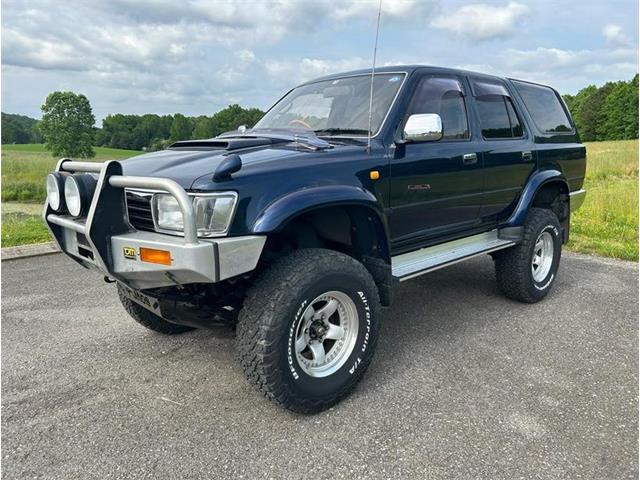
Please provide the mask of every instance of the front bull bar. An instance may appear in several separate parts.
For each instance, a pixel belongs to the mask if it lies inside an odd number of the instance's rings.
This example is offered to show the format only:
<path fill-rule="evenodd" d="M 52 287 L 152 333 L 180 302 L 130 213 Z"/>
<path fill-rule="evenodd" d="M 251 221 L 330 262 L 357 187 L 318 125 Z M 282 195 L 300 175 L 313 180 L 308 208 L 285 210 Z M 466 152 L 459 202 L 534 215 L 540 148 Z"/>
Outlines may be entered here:
<path fill-rule="evenodd" d="M 56 166 L 56 172 L 75 172 L 98 173 L 96 188 L 85 220 L 55 213 L 46 201 L 44 212 L 45 222 L 58 247 L 77 262 L 87 268 L 96 269 L 136 289 L 145 289 L 187 283 L 213 283 L 252 270 L 256 266 L 266 240 L 265 236 L 248 236 L 205 239 L 198 239 L 196 219 L 192 202 L 186 191 L 172 179 L 122 175 L 122 164 L 114 160 L 103 163 L 83 162 L 61 159 Z M 125 196 L 125 188 L 148 190 L 168 193 L 176 199 L 183 217 L 184 236 L 175 236 L 153 232 L 138 231 L 129 224 Z M 171 251 L 172 266 L 143 262 L 137 254 L 134 258 L 121 254 L 124 247 L 131 248 L 135 252 L 144 247 Z"/>

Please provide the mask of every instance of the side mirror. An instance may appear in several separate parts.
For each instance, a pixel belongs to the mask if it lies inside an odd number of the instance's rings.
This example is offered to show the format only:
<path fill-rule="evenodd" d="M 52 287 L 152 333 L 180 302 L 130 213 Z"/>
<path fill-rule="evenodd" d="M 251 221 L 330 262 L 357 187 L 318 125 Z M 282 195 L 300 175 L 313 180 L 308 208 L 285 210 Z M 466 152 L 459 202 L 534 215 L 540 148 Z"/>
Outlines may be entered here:
<path fill-rule="evenodd" d="M 403 139 L 408 142 L 414 142 L 435 141 L 440 140 L 443 136 L 443 128 L 440 115 L 436 114 L 414 114 L 409 117 L 404 127 L 403 135 Z"/>

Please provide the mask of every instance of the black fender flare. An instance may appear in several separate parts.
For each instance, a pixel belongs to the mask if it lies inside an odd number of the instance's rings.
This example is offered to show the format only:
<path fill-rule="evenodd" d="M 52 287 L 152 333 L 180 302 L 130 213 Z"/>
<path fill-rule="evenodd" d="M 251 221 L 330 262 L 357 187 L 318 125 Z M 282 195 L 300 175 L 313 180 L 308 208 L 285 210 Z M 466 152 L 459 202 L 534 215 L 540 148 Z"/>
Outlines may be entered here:
<path fill-rule="evenodd" d="M 383 209 L 375 196 L 369 191 L 359 187 L 346 185 L 328 185 L 302 189 L 293 192 L 277 199 L 268 205 L 256 218 L 252 226 L 252 234 L 266 234 L 280 230 L 293 219 L 307 212 L 325 207 L 356 206 L 364 207 L 375 215 L 381 227 L 384 238 L 378 239 L 384 244 L 384 252 L 381 252 L 385 261 L 390 262 L 390 251 L 389 232 L 386 217 Z"/>
<path fill-rule="evenodd" d="M 532 175 L 527 182 L 521 194 L 517 204 L 509 219 L 505 222 L 504 227 L 517 227 L 523 225 L 529 210 L 539 190 L 545 185 L 552 183 L 561 183 L 565 187 L 567 192 L 569 192 L 569 188 L 567 180 L 563 173 L 556 169 L 551 169 L 536 172 Z"/>

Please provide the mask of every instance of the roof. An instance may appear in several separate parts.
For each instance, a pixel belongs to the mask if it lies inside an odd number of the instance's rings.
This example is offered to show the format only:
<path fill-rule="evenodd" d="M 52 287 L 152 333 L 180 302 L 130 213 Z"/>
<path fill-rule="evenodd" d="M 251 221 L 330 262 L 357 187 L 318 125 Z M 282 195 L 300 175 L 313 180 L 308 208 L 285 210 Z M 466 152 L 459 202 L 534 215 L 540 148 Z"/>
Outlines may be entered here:
<path fill-rule="evenodd" d="M 505 78 L 492 75 L 460 69 L 425 65 L 399 65 L 395 66 L 375 67 L 375 73 L 397 73 L 401 72 L 409 74 L 418 69 L 424 70 L 430 72 L 444 74 L 472 75 L 489 79 L 503 79 Z M 372 68 L 363 69 L 333 74 L 316 78 L 303 83 L 308 84 L 326 80 L 348 76 L 362 75 L 366 74 L 371 75 Z"/>

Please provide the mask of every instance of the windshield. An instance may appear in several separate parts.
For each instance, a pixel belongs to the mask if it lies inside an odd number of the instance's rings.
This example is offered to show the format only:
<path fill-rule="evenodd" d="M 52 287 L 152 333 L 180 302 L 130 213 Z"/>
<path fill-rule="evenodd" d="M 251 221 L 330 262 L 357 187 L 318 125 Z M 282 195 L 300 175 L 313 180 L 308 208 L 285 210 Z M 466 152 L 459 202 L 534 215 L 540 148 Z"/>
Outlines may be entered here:
<path fill-rule="evenodd" d="M 319 135 L 335 135 L 366 136 L 369 128 L 369 102 L 371 75 L 365 74 L 356 76 L 327 80 L 301 86 L 293 90 L 272 107 L 260 121 L 255 125 L 254 129 L 297 129 L 312 130 Z M 381 126 L 404 78 L 404 74 L 375 74 L 372 116 L 372 134 L 376 134 Z"/>

